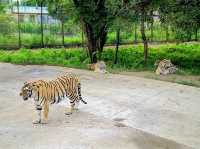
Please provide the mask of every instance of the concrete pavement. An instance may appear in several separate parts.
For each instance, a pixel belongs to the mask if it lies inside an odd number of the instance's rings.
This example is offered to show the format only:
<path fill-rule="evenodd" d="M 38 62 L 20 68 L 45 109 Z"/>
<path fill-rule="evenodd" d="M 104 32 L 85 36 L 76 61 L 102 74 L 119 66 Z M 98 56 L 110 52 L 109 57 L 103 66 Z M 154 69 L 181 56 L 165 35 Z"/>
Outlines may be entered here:
<path fill-rule="evenodd" d="M 111 149 L 166 149 L 188 149 L 193 148 L 198 149 L 200 146 L 200 107 L 200 89 L 198 88 L 171 83 L 129 76 L 109 74 L 98 74 L 90 71 L 50 66 L 24 66 L 0 63 L 0 148 L 45 148 L 88 149 L 102 149 L 106 148 Z M 64 109 L 66 108 L 67 100 L 61 103 L 50 107 L 49 119 L 49 123 L 45 125 L 32 125 L 33 111 L 33 103 L 30 101 L 25 102 L 19 96 L 19 91 L 24 82 L 28 80 L 41 79 L 53 79 L 58 75 L 66 72 L 70 72 L 78 74 L 82 80 L 82 96 L 89 103 L 86 105 L 80 104 L 80 110 L 71 116 L 64 115 Z"/>

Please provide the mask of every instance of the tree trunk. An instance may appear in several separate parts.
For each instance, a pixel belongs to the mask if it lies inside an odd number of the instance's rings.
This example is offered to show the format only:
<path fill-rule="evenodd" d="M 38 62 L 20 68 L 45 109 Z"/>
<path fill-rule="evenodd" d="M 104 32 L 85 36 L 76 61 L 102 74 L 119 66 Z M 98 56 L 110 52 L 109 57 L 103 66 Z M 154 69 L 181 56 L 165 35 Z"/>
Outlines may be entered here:
<path fill-rule="evenodd" d="M 40 9 L 41 7 L 40 14 L 40 19 L 41 23 L 40 21 L 41 25 L 41 47 L 43 48 L 44 47 L 44 43 L 43 30 L 43 17 L 42 19 L 43 15 L 43 3 L 41 0 L 41 4 Z"/>
<path fill-rule="evenodd" d="M 141 20 L 141 30 L 142 40 L 144 47 L 144 64 L 148 63 L 147 62 L 148 52 L 148 43 L 145 33 L 145 27 L 144 22 L 145 24 L 145 18 L 146 14 L 144 9 L 142 9 Z"/>
<path fill-rule="evenodd" d="M 153 20 L 151 23 L 151 42 L 153 42 Z"/>
<path fill-rule="evenodd" d="M 83 20 L 82 18 L 81 21 L 81 27 L 80 25 L 81 29 L 81 44 L 82 48 L 85 48 L 85 43 L 84 34 L 85 36 L 84 32 L 86 32 L 85 27 Z M 89 56 L 89 53 L 87 51 L 87 56 Z"/>
<path fill-rule="evenodd" d="M 166 40 L 168 43 L 169 39 L 169 28 L 167 24 L 165 28 L 166 32 Z"/>
<path fill-rule="evenodd" d="M 154 21 L 153 18 L 154 20 L 153 15 L 153 9 L 150 13 L 151 17 L 151 43 L 153 40 L 153 25 Z"/>
<path fill-rule="evenodd" d="M 115 57 L 114 64 L 117 64 L 118 58 L 118 52 L 120 40 L 120 31 L 119 27 L 116 31 L 116 48 Z"/>
<path fill-rule="evenodd" d="M 84 34 L 83 29 L 81 35 L 82 44 L 82 48 L 84 48 Z"/>
<path fill-rule="evenodd" d="M 64 42 L 64 21 L 63 16 L 61 22 L 61 26 L 62 38 L 62 45 L 64 46 L 65 45 Z"/>
<path fill-rule="evenodd" d="M 85 36 L 86 36 L 86 41 L 88 49 L 88 53 L 90 57 L 91 63 L 96 63 L 97 61 L 97 53 L 99 54 L 99 58 L 101 58 L 101 54 L 106 41 L 107 33 L 107 10 L 105 6 L 105 0 L 101 0 L 93 1 L 93 3 L 95 6 L 96 7 L 91 6 L 93 7 L 84 8 L 86 7 L 84 6 L 88 4 L 88 2 L 81 0 L 82 1 L 77 0 L 73 0 L 74 4 L 78 11 L 80 16 L 81 16 L 81 20 L 83 24 Z M 92 11 L 96 17 L 91 18 L 93 19 L 88 19 L 88 16 L 91 16 L 91 13 L 88 11 Z M 82 12 L 82 10 L 88 9 L 86 13 L 88 15 L 83 15 Z M 92 10 L 95 9 L 95 11 Z"/>
<path fill-rule="evenodd" d="M 198 41 L 198 29 L 196 27 L 195 32 L 195 41 Z"/>
<path fill-rule="evenodd" d="M 97 61 L 97 38 L 96 40 L 95 36 L 93 32 L 93 29 L 91 25 L 85 22 L 84 21 L 84 26 L 87 39 L 87 43 L 88 51 L 90 57 L 91 63 L 96 63 Z"/>
<path fill-rule="evenodd" d="M 138 40 L 137 42 L 137 23 L 135 21 L 134 26 L 134 44 L 137 44 Z"/>
<path fill-rule="evenodd" d="M 102 52 L 103 52 L 103 48 L 106 42 L 107 34 L 107 30 L 105 25 L 103 26 L 102 27 L 100 33 L 100 35 L 98 41 L 98 48 L 99 56 L 99 60 L 101 60 Z"/>
<path fill-rule="evenodd" d="M 97 52 L 99 55 L 99 59 L 101 59 L 101 54 L 103 50 L 104 45 L 105 45 L 107 34 L 107 29 L 105 29 L 106 25 L 103 25 L 99 31 L 99 34 L 97 35 L 95 35 L 94 30 L 90 24 L 86 22 L 83 21 L 83 26 L 86 37 L 87 49 L 88 47 L 88 53 L 90 57 L 91 63 L 96 63 L 98 59 L 97 58 Z"/>

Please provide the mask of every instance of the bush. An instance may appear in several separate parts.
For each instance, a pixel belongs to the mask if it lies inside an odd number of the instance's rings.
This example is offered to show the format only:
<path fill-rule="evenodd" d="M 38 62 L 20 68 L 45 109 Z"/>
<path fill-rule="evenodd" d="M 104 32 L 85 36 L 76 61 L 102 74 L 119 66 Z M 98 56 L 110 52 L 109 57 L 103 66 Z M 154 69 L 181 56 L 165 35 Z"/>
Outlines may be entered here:
<path fill-rule="evenodd" d="M 158 46 L 149 49 L 148 64 L 144 67 L 143 60 L 143 46 L 119 48 L 118 61 L 117 65 L 113 65 L 115 51 L 113 48 L 105 49 L 102 55 L 102 59 L 107 63 L 108 67 L 113 69 L 118 68 L 127 69 L 142 70 L 146 69 L 150 70 L 154 69 L 154 64 L 156 60 L 169 59 L 176 65 L 181 69 L 189 70 L 193 73 L 199 73 L 200 63 L 200 44 L 182 44 L 178 45 L 168 45 Z M 9 62 L 19 64 L 41 64 L 58 65 L 71 67 L 82 68 L 86 68 L 87 64 L 89 63 L 89 59 L 84 49 L 44 49 L 36 50 L 22 49 L 17 51 L 0 51 L 0 61 L 5 62 Z"/>
<path fill-rule="evenodd" d="M 84 68 L 86 64 L 84 63 L 82 63 L 88 59 L 86 54 L 83 50 L 79 49 L 72 49 L 74 50 L 68 49 L 45 49 L 37 50 L 24 49 L 20 49 L 20 50 L 12 52 L 6 51 L 0 51 L 0 61 L 4 62 L 8 62 L 18 64 L 44 64 L 57 65 L 75 67 L 80 68 Z"/>
<path fill-rule="evenodd" d="M 1 14 L 0 12 L 0 34 L 5 35 L 11 34 L 15 32 L 17 29 L 17 28 L 16 24 L 10 16 L 6 14 Z"/>
<path fill-rule="evenodd" d="M 156 60 L 169 59 L 176 65 L 180 68 L 183 69 L 187 69 L 198 73 L 200 72 L 199 67 L 200 69 L 200 45 L 198 44 L 182 44 L 178 45 L 167 45 L 159 46 L 154 48 L 150 48 L 149 51 L 148 59 L 148 63 L 144 68 L 143 59 L 143 47 L 141 46 L 130 48 L 121 48 L 119 49 L 118 58 L 118 63 L 115 67 L 117 66 L 117 67 L 129 69 L 139 69 L 143 68 L 148 69 L 154 69 L 154 64 Z M 103 60 L 107 62 L 111 67 L 114 67 L 113 62 L 114 56 L 114 49 L 111 48 L 103 51 Z"/>

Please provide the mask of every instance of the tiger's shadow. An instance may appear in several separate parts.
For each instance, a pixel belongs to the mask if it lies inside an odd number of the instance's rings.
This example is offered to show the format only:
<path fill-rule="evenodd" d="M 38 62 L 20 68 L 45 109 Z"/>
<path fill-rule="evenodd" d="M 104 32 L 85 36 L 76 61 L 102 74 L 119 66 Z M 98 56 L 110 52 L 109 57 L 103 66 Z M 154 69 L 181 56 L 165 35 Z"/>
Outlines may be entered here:
<path fill-rule="evenodd" d="M 95 128 L 100 127 L 100 128 L 104 127 L 108 128 L 109 127 L 113 127 L 114 123 L 112 120 L 109 120 L 105 118 L 101 117 L 91 113 L 86 112 L 80 109 L 76 111 L 72 112 L 74 113 L 70 115 L 65 115 L 63 110 L 65 109 L 63 108 L 58 108 L 57 106 L 56 111 L 54 108 L 53 111 L 50 111 L 48 123 L 46 124 L 38 124 L 44 126 L 46 125 L 52 127 L 73 127 L 90 128 Z"/>

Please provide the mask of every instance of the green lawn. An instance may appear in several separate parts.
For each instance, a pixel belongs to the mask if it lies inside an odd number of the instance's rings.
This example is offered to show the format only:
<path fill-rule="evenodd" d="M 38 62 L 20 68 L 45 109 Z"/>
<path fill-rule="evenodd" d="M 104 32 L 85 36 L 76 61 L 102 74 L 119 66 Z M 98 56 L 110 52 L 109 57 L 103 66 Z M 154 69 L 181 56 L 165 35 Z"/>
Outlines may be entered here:
<path fill-rule="evenodd" d="M 150 47 L 149 51 L 148 64 L 144 67 L 143 60 L 143 50 L 142 45 L 137 46 L 133 47 L 127 46 L 129 47 L 121 47 L 119 50 L 119 55 L 118 64 L 114 65 L 113 63 L 114 57 L 114 52 L 115 52 L 114 48 L 106 48 L 102 54 L 102 58 L 107 64 L 110 71 L 116 70 L 119 71 L 125 70 L 129 71 L 152 70 L 154 70 L 154 62 L 159 59 L 165 59 L 163 58 L 171 59 L 172 62 L 179 67 L 179 73 L 184 74 L 185 72 L 193 74 L 199 74 L 200 70 L 200 44 L 194 44 L 196 43 L 190 44 L 185 43 L 177 45 L 173 44 L 168 44 L 157 46 Z M 0 62 L 8 62 L 18 64 L 38 64 L 57 65 L 80 68 L 85 68 L 89 62 L 89 58 L 87 57 L 87 53 L 85 49 L 78 48 L 76 49 L 73 48 L 69 49 L 43 49 L 32 50 L 28 49 L 22 49 L 15 51 L 8 51 L 0 50 Z"/>

